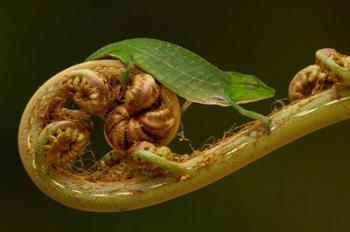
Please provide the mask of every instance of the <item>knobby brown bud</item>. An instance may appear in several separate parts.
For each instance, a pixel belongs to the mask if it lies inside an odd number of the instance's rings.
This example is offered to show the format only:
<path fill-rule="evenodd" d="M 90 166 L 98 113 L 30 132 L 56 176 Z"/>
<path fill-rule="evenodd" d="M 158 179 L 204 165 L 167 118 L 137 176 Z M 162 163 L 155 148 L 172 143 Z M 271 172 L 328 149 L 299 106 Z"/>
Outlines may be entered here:
<path fill-rule="evenodd" d="M 297 73 L 294 77 L 290 83 L 289 88 L 289 97 L 292 102 L 299 99 L 303 99 L 313 95 L 323 90 L 331 88 L 333 85 L 339 81 L 336 76 L 330 75 L 322 69 L 317 65 L 310 65 Z"/>
<path fill-rule="evenodd" d="M 126 151 L 133 145 L 142 141 L 146 141 L 154 143 L 158 145 L 166 145 L 172 140 L 175 135 L 180 123 L 180 108 L 174 93 L 164 87 L 157 84 L 153 77 L 147 74 L 138 74 L 131 78 L 131 83 L 126 91 L 125 98 L 125 103 L 114 108 L 109 114 L 106 119 L 105 126 L 105 136 L 109 144 L 116 150 L 121 152 Z"/>

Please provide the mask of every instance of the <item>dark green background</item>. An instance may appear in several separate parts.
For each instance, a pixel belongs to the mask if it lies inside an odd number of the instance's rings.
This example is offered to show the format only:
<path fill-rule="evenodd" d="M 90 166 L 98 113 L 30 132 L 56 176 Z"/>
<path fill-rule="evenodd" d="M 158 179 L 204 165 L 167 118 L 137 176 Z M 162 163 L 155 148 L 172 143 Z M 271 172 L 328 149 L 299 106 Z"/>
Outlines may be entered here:
<path fill-rule="evenodd" d="M 8 1 L 0 3 L 0 58 L 1 140 L 0 231 L 181 231 L 328 231 L 350 231 L 350 189 L 349 122 L 344 122 L 313 134 L 284 147 L 249 166 L 201 190 L 159 205 L 135 211 L 120 213 L 88 213 L 67 208 L 51 200 L 36 188 L 22 167 L 17 148 L 17 130 L 21 114 L 28 100 L 40 85 L 60 70 L 83 61 L 85 57 L 98 48 L 111 42 L 134 37 L 151 37 L 171 41 L 196 52 L 223 69 L 254 73 L 277 90 L 276 99 L 285 98 L 289 81 L 298 70 L 314 62 L 314 53 L 318 48 L 332 47 L 345 53 L 350 53 L 350 0 L 310 1 L 214 1 L 210 2 L 198 1 L 125 1 L 101 1 Z M 218 137 L 235 122 L 243 123 L 247 120 L 230 108 L 213 107 L 194 105 L 186 114 L 184 120 L 187 135 L 193 140 L 194 145 L 198 148 L 211 136 Z M 248 105 L 247 108 L 266 113 L 272 106 L 274 99 Z M 175 145 L 174 150 L 186 150 L 186 145 Z M 94 147 L 105 147 L 101 142 L 95 142 Z"/>

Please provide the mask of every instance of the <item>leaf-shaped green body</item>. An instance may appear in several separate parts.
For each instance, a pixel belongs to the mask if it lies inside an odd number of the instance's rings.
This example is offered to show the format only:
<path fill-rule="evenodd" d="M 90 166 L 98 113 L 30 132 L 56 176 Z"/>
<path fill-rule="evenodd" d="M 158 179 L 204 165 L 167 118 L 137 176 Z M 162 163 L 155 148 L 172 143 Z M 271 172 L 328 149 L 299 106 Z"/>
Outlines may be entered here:
<path fill-rule="evenodd" d="M 114 43 L 106 46 L 89 56 L 87 60 L 91 60 L 100 59 L 108 57 L 115 57 L 127 64 L 131 62 L 135 65 L 156 78 L 161 83 L 176 93 L 189 101 L 205 104 L 212 104 L 226 106 L 241 101 L 251 101 L 266 98 L 266 93 L 263 97 L 259 92 L 257 88 L 264 84 L 255 77 L 237 73 L 223 71 L 217 68 L 204 59 L 188 50 L 177 45 L 167 42 L 154 39 L 142 38 L 130 39 Z M 272 95 L 269 90 L 269 97 Z"/>

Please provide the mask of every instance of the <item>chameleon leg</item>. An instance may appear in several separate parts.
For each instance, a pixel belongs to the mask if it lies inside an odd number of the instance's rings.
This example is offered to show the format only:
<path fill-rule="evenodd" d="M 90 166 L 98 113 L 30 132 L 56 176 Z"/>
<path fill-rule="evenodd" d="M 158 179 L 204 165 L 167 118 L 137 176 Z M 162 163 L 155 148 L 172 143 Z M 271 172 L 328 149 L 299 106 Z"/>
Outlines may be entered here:
<path fill-rule="evenodd" d="M 236 109 L 239 113 L 247 117 L 260 120 L 262 121 L 267 129 L 270 130 L 270 118 L 268 117 L 253 111 L 250 111 L 243 108 L 239 105 L 235 103 L 231 103 L 232 107 Z"/>
<path fill-rule="evenodd" d="M 190 106 L 191 106 L 192 102 L 187 100 L 181 105 L 181 114 L 183 115 Z"/>
<path fill-rule="evenodd" d="M 142 159 L 140 160 L 146 161 L 152 164 L 168 171 L 172 173 L 183 175 L 189 174 L 189 170 L 182 164 L 177 162 L 171 161 L 166 158 L 167 152 L 170 152 L 169 149 L 164 149 L 163 153 L 157 154 L 152 151 L 148 150 L 138 150 L 131 153 L 131 157 L 132 156 L 137 159 Z"/>
<path fill-rule="evenodd" d="M 131 71 L 134 67 L 134 65 L 131 57 L 127 58 L 129 59 L 124 60 L 125 66 L 126 64 L 126 68 L 125 70 L 122 74 L 120 78 L 120 81 L 123 88 L 125 88 L 130 78 L 130 73 Z"/>

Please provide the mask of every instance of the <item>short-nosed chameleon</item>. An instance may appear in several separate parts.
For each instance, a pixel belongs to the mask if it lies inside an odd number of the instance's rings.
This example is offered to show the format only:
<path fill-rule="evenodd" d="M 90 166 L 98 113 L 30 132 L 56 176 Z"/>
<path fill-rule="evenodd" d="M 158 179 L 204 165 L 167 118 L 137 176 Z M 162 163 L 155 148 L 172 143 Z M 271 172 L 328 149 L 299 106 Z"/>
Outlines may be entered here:
<path fill-rule="evenodd" d="M 144 38 L 126 39 L 125 40 L 108 45 L 100 49 L 88 57 L 87 60 L 102 59 L 108 57 L 113 57 L 119 59 L 126 64 L 127 68 L 121 79 L 123 85 L 127 83 L 130 68 L 134 65 L 150 74 L 162 84 L 187 100 L 187 101 L 211 105 L 232 106 L 241 114 L 251 118 L 262 120 L 268 127 L 269 122 L 268 118 L 258 113 L 244 109 L 239 104 L 256 101 L 274 96 L 274 90 L 253 75 L 249 75 L 231 71 L 223 71 L 214 66 L 204 59 L 190 51 L 177 45 L 167 42 L 154 39 Z"/>

